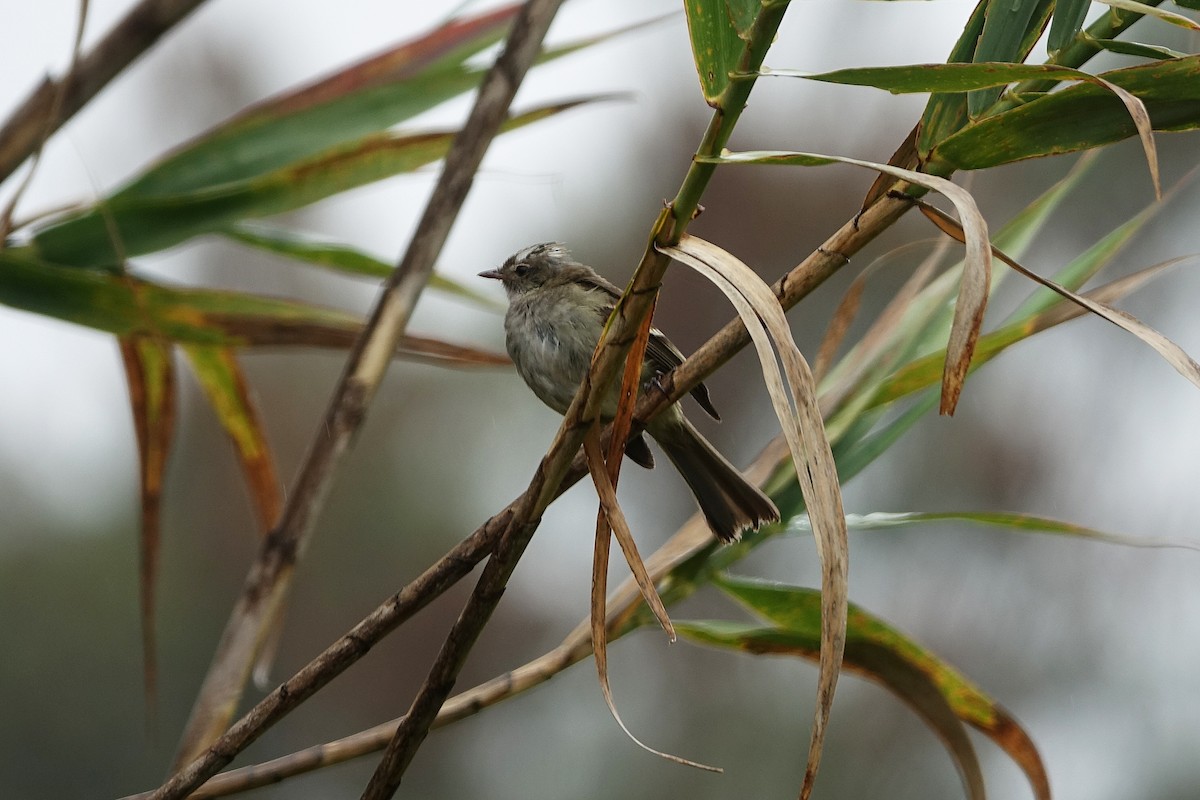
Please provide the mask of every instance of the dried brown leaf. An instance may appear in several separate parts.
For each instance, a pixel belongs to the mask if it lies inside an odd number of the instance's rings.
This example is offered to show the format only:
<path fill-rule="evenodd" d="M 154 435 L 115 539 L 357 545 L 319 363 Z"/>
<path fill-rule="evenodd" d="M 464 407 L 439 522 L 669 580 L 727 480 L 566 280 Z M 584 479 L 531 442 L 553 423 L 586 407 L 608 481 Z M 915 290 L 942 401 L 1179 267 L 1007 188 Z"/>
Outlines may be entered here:
<path fill-rule="evenodd" d="M 1102 86 L 1115 95 L 1125 106 L 1135 126 L 1146 157 L 1156 199 L 1161 201 L 1162 193 L 1159 164 L 1152 123 L 1148 110 L 1142 100 L 1118 85 L 1099 77 L 1092 77 L 1092 81 Z"/>
<path fill-rule="evenodd" d="M 628 534 L 628 527 L 616 502 L 615 489 L 610 482 L 603 458 L 599 425 L 593 425 L 583 442 L 587 464 L 601 499 L 602 509 L 597 521 L 593 568 L 591 607 L 591 630 L 593 651 L 602 692 L 609 711 L 628 738 L 644 750 L 670 761 L 683 765 L 719 773 L 724 770 L 660 751 L 647 745 L 633 735 L 623 721 L 616 707 L 608 677 L 607 657 L 606 602 L 606 585 L 609 547 L 609 523 L 615 531 L 624 528 L 628 543 L 632 544 L 632 538 Z M 632 560 L 626 553 L 641 593 L 674 641 L 675 633 L 652 581 L 648 576 L 635 547 Z M 622 534 L 617 532 L 619 542 Z"/>
<path fill-rule="evenodd" d="M 795 463 L 799 481 L 815 534 L 814 538 L 822 566 L 822 622 L 817 699 L 813 729 L 801 793 L 802 800 L 810 796 L 818 768 L 836 684 L 844 652 L 847 615 L 848 546 L 846 529 L 836 468 L 818 405 L 815 383 L 810 370 L 793 339 L 784 312 L 773 292 L 749 267 L 721 248 L 691 235 L 684 235 L 677 246 L 660 248 L 663 252 L 697 270 L 715 283 L 736 308 L 754 342 L 771 398 Z M 777 349 L 791 390 L 789 398 L 771 344 Z"/>
<path fill-rule="evenodd" d="M 162 340 L 145 336 L 120 337 L 119 344 L 125 371 L 138 447 L 141 503 L 140 562 L 140 595 L 143 659 L 143 677 L 148 709 L 152 708 L 157 684 L 156 654 L 156 605 L 157 569 L 161 535 L 161 503 L 165 470 L 174 429 L 176 402 L 175 380 L 170 345 Z"/>
<path fill-rule="evenodd" d="M 1029 270 L 996 248 L 992 247 L 993 254 L 1017 272 L 1132 334 L 1150 346 L 1177 371 L 1195 385 L 1200 388 L 1200 365 L 1178 345 L 1159 332 L 1127 313 L 1062 286 Z M 921 202 L 920 207 L 923 214 L 948 234 L 961 241 L 963 233 L 957 222 L 934 207 Z"/>

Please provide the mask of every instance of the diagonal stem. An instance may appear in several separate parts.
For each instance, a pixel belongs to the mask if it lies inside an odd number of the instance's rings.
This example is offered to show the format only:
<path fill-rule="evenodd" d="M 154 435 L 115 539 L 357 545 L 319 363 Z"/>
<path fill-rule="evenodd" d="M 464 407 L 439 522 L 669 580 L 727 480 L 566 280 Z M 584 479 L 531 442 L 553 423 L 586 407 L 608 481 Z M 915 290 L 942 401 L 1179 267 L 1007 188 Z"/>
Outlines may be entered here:
<path fill-rule="evenodd" d="M 337 467 L 358 430 L 420 294 L 432 272 L 433 264 L 468 192 L 486 148 L 498 130 L 526 70 L 538 53 L 542 35 L 531 36 L 523 13 L 510 33 L 509 46 L 483 80 L 475 106 L 446 156 L 445 165 L 403 259 L 386 282 L 368 325 L 352 350 L 344 372 L 314 439 L 276 529 L 267 537 L 228 622 L 181 743 L 176 770 L 195 759 L 224 732 L 267 630 L 289 593 L 295 563 L 306 548 Z"/>
<path fill-rule="evenodd" d="M 517 509 L 531 501 L 529 490 L 488 521 L 301 670 L 255 706 L 193 762 L 157 791 L 134 796 L 140 800 L 184 797 L 205 782 L 276 723 L 353 664 L 385 636 L 456 583 L 486 557 L 503 535 Z M 910 208 L 910 201 L 886 195 L 857 217 L 845 223 L 827 241 L 772 286 L 784 307 L 792 308 Z M 651 392 L 640 397 L 634 416 L 644 421 L 681 398 L 746 345 L 750 339 L 739 318 L 732 320 L 673 372 L 662 377 L 663 392 Z M 555 494 L 563 492 L 587 473 L 581 456 L 570 465 Z"/>
<path fill-rule="evenodd" d="M 363 794 L 364 800 L 385 800 L 393 795 L 414 755 L 424 740 L 438 711 L 453 687 L 458 674 L 472 646 L 498 604 L 510 575 L 536 528 L 541 513 L 528 514 L 529 503 L 520 503 L 515 517 L 486 566 L 469 601 L 453 627 L 403 723 L 398 728 Z M 477 100 L 467 124 L 451 151 L 451 158 L 461 140 L 476 127 L 490 126 L 492 135 L 496 131 L 526 72 L 538 54 L 541 43 L 563 0 L 528 0 L 514 22 L 504 49 L 482 83 Z M 578 448 L 577 438 L 571 451 L 559 459 L 565 462 Z M 470 172 L 464 174 L 468 182 L 478 164 L 476 159 Z M 454 162 L 448 160 L 447 174 Z M 538 477 L 546 474 L 539 468 Z"/>

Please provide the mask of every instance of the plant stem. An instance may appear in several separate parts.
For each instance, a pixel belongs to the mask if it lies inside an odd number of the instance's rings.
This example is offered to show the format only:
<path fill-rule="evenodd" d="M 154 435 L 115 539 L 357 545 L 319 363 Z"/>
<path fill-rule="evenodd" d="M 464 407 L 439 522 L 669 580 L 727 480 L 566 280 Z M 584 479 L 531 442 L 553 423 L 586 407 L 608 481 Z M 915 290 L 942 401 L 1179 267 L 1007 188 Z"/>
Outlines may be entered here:
<path fill-rule="evenodd" d="M 181 796 L 196 789 L 272 726 L 364 655 L 385 636 L 471 571 L 496 545 L 519 509 L 531 501 L 532 486 L 413 581 L 255 706 L 180 775 L 174 777 L 184 788 L 169 794 L 144 793 L 125 800 Z M 786 310 L 794 306 L 846 263 L 851 257 L 895 222 L 912 205 L 909 201 L 886 195 L 857 217 L 844 223 L 827 241 L 771 287 Z M 741 320 L 735 317 L 673 372 L 662 378 L 663 391 L 640 395 L 634 418 L 643 422 L 682 397 L 750 342 Z M 294 774 L 378 750 L 394 732 L 390 727 L 385 736 L 376 735 L 368 749 L 336 747 L 318 758 L 311 754 L 287 765 L 289 770 L 281 774 L 250 767 L 244 769 L 259 776 L 247 783 L 244 778 L 221 778 L 216 788 L 200 790 L 198 797 L 218 796 L 269 783 Z M 555 494 L 563 492 L 587 473 L 582 458 L 576 458 L 569 466 Z M 621 616 L 610 622 L 610 630 L 628 630 L 631 606 L 624 606 Z M 466 716 L 457 705 L 447 711 L 450 721 Z M 661 574 L 655 565 L 663 550 L 646 560 L 653 574 Z M 562 668 L 587 655 L 583 653 L 564 664 Z"/>

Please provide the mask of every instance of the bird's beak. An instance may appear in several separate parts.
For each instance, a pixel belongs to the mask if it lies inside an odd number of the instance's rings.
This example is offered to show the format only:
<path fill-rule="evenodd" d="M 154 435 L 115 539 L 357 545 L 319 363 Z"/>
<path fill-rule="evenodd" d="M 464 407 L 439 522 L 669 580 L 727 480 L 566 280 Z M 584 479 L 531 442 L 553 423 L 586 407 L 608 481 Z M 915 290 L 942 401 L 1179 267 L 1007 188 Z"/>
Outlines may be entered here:
<path fill-rule="evenodd" d="M 493 269 L 478 273 L 478 276 L 481 277 L 499 280 L 503 278 L 499 269 Z"/>

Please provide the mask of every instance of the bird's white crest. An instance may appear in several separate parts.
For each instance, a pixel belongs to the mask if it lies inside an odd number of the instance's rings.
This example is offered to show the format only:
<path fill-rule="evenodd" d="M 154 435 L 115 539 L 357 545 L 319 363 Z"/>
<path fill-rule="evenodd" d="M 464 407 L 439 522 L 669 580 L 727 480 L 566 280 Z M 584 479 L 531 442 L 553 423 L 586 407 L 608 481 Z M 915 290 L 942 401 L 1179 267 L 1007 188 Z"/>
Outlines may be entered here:
<path fill-rule="evenodd" d="M 522 263 L 535 256 L 561 261 L 570 261 L 570 252 L 563 243 L 553 242 L 547 242 L 529 246 L 517 252 L 512 258 L 513 263 Z"/>

